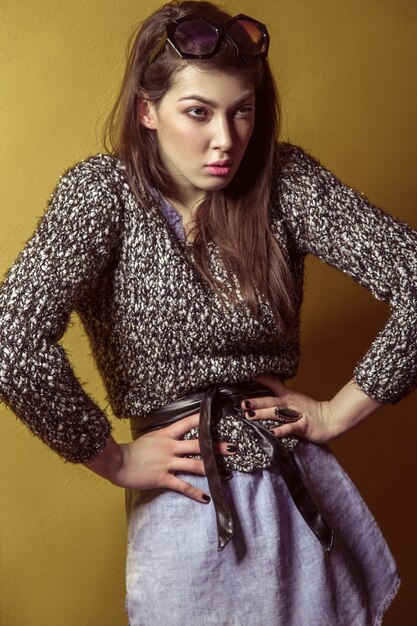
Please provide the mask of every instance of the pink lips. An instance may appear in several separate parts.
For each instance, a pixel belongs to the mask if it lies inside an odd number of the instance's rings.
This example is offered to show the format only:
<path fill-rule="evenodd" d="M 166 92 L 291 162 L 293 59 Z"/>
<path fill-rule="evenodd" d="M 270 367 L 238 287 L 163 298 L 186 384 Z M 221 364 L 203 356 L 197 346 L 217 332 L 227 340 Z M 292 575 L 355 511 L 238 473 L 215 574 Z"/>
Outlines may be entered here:
<path fill-rule="evenodd" d="M 206 166 L 211 174 L 217 176 L 223 176 L 227 175 L 230 171 L 232 167 L 232 163 L 229 161 L 220 161 L 212 163 Z"/>

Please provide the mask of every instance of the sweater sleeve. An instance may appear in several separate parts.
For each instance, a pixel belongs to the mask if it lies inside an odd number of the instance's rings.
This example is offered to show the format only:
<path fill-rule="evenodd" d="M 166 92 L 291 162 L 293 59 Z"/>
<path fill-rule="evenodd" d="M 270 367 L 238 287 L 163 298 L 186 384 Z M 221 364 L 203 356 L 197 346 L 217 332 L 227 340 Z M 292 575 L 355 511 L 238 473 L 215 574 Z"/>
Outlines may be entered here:
<path fill-rule="evenodd" d="M 397 402 L 417 386 L 417 232 L 408 225 L 397 220 L 374 206 L 361 194 L 341 182 L 314 159 L 300 149 L 293 146 L 284 145 L 281 154 L 281 172 L 278 190 L 278 201 L 285 219 L 288 223 L 302 254 L 312 253 L 327 263 L 349 275 L 366 288 L 379 300 L 390 300 L 390 315 L 383 329 L 375 338 L 367 352 L 357 365 L 354 372 L 355 381 L 363 391 L 380 402 Z"/>
<path fill-rule="evenodd" d="M 0 289 L 0 398 L 31 430 L 64 459 L 74 462 L 84 462 L 93 458 L 102 450 L 111 431 L 111 426 L 106 415 L 85 392 L 75 375 L 62 346 L 59 342 L 67 327 L 71 313 L 86 290 L 94 289 L 95 280 L 104 269 L 117 235 L 119 220 L 118 200 L 107 187 L 105 178 L 98 168 L 85 161 L 76 166 L 62 177 L 43 216 L 39 220 L 37 227 L 6 275 Z"/>

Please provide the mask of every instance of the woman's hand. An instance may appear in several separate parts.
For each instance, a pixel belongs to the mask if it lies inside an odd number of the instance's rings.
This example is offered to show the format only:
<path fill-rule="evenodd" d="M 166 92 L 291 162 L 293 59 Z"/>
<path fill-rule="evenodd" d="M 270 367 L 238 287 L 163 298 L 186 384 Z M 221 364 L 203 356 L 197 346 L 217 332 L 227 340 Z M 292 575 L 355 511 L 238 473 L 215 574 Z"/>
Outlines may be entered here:
<path fill-rule="evenodd" d="M 291 408 L 301 414 L 301 418 L 273 429 L 272 430 L 277 437 L 297 436 L 316 443 L 324 443 L 335 438 L 348 430 L 378 408 L 381 404 L 368 396 L 358 388 L 353 380 L 347 383 L 332 400 L 321 402 L 287 388 L 277 377 L 270 375 L 259 375 L 255 380 L 273 391 L 273 396 L 249 399 L 250 407 L 247 406 L 248 399 L 242 403 L 242 407 L 246 412 L 248 419 L 260 420 L 265 419 L 278 419 L 273 410 L 277 407 Z"/>
<path fill-rule="evenodd" d="M 202 491 L 176 476 L 176 472 L 186 472 L 205 476 L 204 466 L 202 460 L 186 458 L 182 455 L 200 455 L 199 439 L 182 440 L 181 437 L 199 424 L 199 413 L 182 419 L 171 425 L 146 434 L 127 444 L 117 444 L 111 436 L 105 448 L 101 454 L 92 461 L 85 463 L 88 468 L 104 477 L 117 486 L 140 489 L 165 488 L 177 491 L 197 501 L 206 503 L 210 501 L 210 497 Z M 225 442 L 215 445 L 215 454 L 234 455 L 234 446 Z"/>

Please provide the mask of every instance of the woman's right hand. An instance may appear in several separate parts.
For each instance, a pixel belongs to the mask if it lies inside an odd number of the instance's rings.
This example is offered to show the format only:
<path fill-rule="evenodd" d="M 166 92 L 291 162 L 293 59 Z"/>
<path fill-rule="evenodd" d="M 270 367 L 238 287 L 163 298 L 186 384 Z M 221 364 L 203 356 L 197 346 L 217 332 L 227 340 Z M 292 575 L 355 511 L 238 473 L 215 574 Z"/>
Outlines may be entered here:
<path fill-rule="evenodd" d="M 210 501 L 210 497 L 204 491 L 177 477 L 175 472 L 186 472 L 205 476 L 203 461 L 199 459 L 186 458 L 182 455 L 200 455 L 199 439 L 183 440 L 183 435 L 199 425 L 199 414 L 195 414 L 177 421 L 169 426 L 148 433 L 127 444 L 118 444 L 111 436 L 108 440 L 105 448 L 94 460 L 84 463 L 86 467 L 104 477 L 117 486 L 140 489 L 163 488 L 175 490 L 199 502 L 206 503 Z M 235 453 L 226 448 L 232 446 L 225 441 L 216 445 L 215 454 L 231 455 Z"/>

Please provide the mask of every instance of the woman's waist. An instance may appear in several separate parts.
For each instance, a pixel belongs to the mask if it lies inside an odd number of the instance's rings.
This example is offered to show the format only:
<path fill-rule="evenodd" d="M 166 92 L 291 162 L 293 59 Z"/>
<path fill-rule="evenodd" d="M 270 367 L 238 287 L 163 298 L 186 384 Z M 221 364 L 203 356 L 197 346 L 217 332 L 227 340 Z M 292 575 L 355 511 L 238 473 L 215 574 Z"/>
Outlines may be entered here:
<path fill-rule="evenodd" d="M 183 437 L 199 438 L 201 456 L 206 473 L 210 492 L 214 506 L 218 531 L 218 550 L 224 549 L 233 535 L 233 520 L 230 508 L 223 494 L 219 471 L 219 464 L 225 468 L 246 472 L 268 467 L 273 471 L 279 471 L 295 504 L 306 522 L 328 552 L 332 548 L 333 532 L 317 507 L 307 485 L 304 480 L 292 451 L 298 440 L 289 437 L 288 446 L 283 439 L 278 440 L 268 427 L 266 420 L 249 420 L 241 404 L 245 398 L 270 395 L 270 390 L 252 381 L 234 385 L 213 384 L 205 389 L 165 405 L 143 419 L 135 418 L 132 424 L 135 436 L 140 436 L 173 423 L 196 412 L 200 412 L 199 427 L 188 433 Z M 236 444 L 237 452 L 232 455 L 215 458 L 213 442 L 214 439 L 225 440 Z M 279 426 L 278 418 L 276 424 L 274 420 L 269 420 L 272 426 Z"/>
<path fill-rule="evenodd" d="M 211 414 L 210 425 L 210 437 L 213 442 L 219 442 L 226 441 L 236 447 L 236 453 L 230 456 L 218 455 L 216 459 L 219 468 L 245 472 L 252 472 L 258 469 L 264 469 L 270 466 L 272 462 L 271 456 L 266 452 L 255 430 L 248 423 L 246 412 L 241 406 L 243 400 L 247 398 L 262 397 L 271 395 L 271 390 L 253 381 L 248 381 L 241 383 L 216 385 L 216 395 L 210 410 Z M 133 439 L 149 432 L 160 429 L 188 416 L 199 412 L 206 390 L 206 388 L 178 399 L 161 407 L 144 417 L 135 417 L 130 420 Z M 199 438 L 199 427 L 194 427 L 181 438 L 188 440 Z M 261 421 L 263 428 L 269 429 L 279 426 L 282 422 L 272 419 Z M 296 446 L 296 440 L 287 438 L 283 443 L 284 447 L 292 449 Z M 190 458 L 201 458 L 199 454 Z"/>
<path fill-rule="evenodd" d="M 296 370 L 297 362 L 287 352 L 277 355 L 257 354 L 251 353 L 237 356 L 229 355 L 191 355 L 178 361 L 168 356 L 163 362 L 152 363 L 145 359 L 133 363 L 128 360 L 111 369 L 105 378 L 106 389 L 115 415 L 130 418 L 137 416 L 145 416 L 156 411 L 163 405 L 169 404 L 174 400 L 193 395 L 196 390 L 203 389 L 213 384 L 220 384 L 224 381 L 233 385 L 252 380 L 261 372 L 273 373 L 283 380 L 291 378 Z"/>
<path fill-rule="evenodd" d="M 165 427 L 181 419 L 199 412 L 208 387 L 204 387 L 186 395 L 177 398 L 161 406 L 142 416 L 135 416 L 130 418 L 131 430 L 134 438 L 151 431 Z M 221 416 L 228 412 L 244 413 L 240 403 L 246 398 L 266 396 L 272 394 L 269 389 L 252 380 L 234 383 L 219 383 L 210 385 L 211 387 L 215 386 L 217 391 L 217 400 L 212 407 L 214 421 L 218 421 Z"/>

